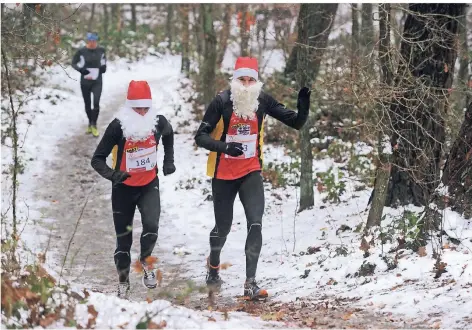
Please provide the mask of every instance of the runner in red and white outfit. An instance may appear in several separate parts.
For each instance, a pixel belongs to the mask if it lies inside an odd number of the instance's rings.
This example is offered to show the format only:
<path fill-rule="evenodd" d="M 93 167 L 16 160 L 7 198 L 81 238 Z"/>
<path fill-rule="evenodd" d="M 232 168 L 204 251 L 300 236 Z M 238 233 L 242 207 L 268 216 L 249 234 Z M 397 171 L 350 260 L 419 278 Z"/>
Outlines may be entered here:
<path fill-rule="evenodd" d="M 220 255 L 233 221 L 233 204 L 238 193 L 245 210 L 248 234 L 245 245 L 246 261 L 246 281 L 244 285 L 244 295 L 252 299 L 267 296 L 267 291 L 257 285 L 255 279 L 257 266 L 262 244 L 262 219 L 264 211 L 264 191 L 261 173 L 263 157 L 262 147 L 265 115 L 269 115 L 295 129 L 300 129 L 305 123 L 309 115 L 310 91 L 305 87 L 298 92 L 297 112 L 288 109 L 269 95 L 261 91 L 263 84 L 259 81 L 257 58 L 241 57 L 237 59 L 230 88 L 217 95 L 209 105 L 195 137 L 196 144 L 211 151 L 208 160 L 207 173 L 212 179 L 212 188 L 215 218 L 215 226 L 210 234 L 210 244 L 211 250 L 208 262 L 207 284 L 218 289 L 222 282 L 219 275 Z"/>
<path fill-rule="evenodd" d="M 112 181 L 112 201 L 113 217 L 117 240 L 114 258 L 119 277 L 118 296 L 126 298 L 129 291 L 129 276 L 131 260 L 130 252 L 132 243 L 132 232 L 133 218 L 137 207 L 141 214 L 143 230 L 140 241 L 141 245 L 140 260 L 144 268 L 143 284 L 148 288 L 155 288 L 157 284 L 155 273 L 146 263 L 146 258 L 150 256 L 157 240 L 160 212 L 160 201 L 157 156 L 157 150 L 161 137 L 164 149 L 164 159 L 162 169 L 164 176 L 175 172 L 173 149 L 173 130 L 170 124 L 164 116 L 158 114 L 157 108 L 153 107 L 150 87 L 146 81 L 130 81 L 126 104 L 119 112 L 116 117 L 109 125 L 96 149 L 91 162 L 92 167 L 103 177 Z M 106 163 L 106 159 L 111 152 L 113 157 L 111 169 Z"/>

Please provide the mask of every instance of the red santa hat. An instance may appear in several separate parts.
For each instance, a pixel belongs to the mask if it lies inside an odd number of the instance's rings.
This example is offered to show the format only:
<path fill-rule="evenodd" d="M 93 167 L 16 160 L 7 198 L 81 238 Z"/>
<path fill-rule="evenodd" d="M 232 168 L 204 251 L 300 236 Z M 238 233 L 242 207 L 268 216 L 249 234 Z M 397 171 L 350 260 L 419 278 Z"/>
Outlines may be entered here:
<path fill-rule="evenodd" d="M 258 80 L 258 63 L 257 58 L 247 57 L 239 57 L 236 62 L 235 67 L 235 69 L 233 73 L 233 79 L 236 79 L 243 76 L 247 76 L 256 79 L 254 80 Z"/>
<path fill-rule="evenodd" d="M 130 107 L 152 107 L 152 99 L 150 87 L 147 81 L 136 81 L 132 80 L 129 85 L 128 90 L 126 105 Z"/>

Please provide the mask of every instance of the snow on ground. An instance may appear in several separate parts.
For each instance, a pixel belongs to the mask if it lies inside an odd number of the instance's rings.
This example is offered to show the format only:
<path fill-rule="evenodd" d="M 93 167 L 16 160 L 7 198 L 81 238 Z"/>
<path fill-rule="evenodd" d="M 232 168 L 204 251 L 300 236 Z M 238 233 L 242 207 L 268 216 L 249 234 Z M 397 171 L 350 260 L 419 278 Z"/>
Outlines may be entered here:
<path fill-rule="evenodd" d="M 369 258 L 359 248 L 361 235 L 354 230 L 367 219 L 366 207 L 370 190 L 355 191 L 356 181 L 346 177 L 346 190 L 339 204 L 323 203 L 324 194 L 315 193 L 315 208 L 296 214 L 299 189 L 295 187 L 273 189 L 270 185 L 265 184 L 266 210 L 263 222 L 263 246 L 258 271 L 259 283 L 268 289 L 273 299 L 285 301 L 294 300 L 298 297 L 320 300 L 338 297 L 359 297 L 358 305 L 403 316 L 407 325 L 424 320 L 431 324 L 439 322 L 442 327 L 465 327 L 472 305 L 472 224 L 452 212 L 445 211 L 445 231 L 460 238 L 463 244 L 459 246 L 449 243 L 441 259 L 446 263 L 448 272 L 434 280 L 432 250 L 428 245 L 425 258 L 406 250 L 399 256 L 397 268 L 390 270 L 380 256 L 396 244 L 388 243 L 371 249 Z M 180 56 L 165 56 L 164 58 L 148 57 L 139 62 L 131 64 L 122 59 L 110 64 L 105 79 L 102 106 L 103 111 L 116 111 L 106 106 L 117 98 L 125 98 L 128 82 L 132 79 L 147 79 L 159 82 L 151 85 L 155 103 L 161 106 L 161 112 L 169 119 L 175 130 L 175 158 L 177 170 L 173 175 L 161 178 L 161 204 L 173 225 L 161 221 L 160 231 L 164 237 L 172 236 L 173 240 L 159 241 L 159 246 L 168 251 L 184 251 L 191 252 L 157 256 L 184 263 L 187 269 L 186 275 L 198 284 L 204 284 L 205 260 L 209 252 L 208 235 L 214 224 L 212 202 L 205 200 L 211 192 L 210 182 L 205 173 L 207 152 L 200 148 L 194 150 L 193 133 L 198 123 L 191 121 L 190 107 L 179 94 L 179 80 Z M 31 200 L 32 192 L 45 182 L 41 182 L 41 172 L 49 170 L 43 166 L 45 160 L 57 159 L 55 144 L 63 137 L 82 133 L 87 126 L 78 82 L 68 77 L 65 72 L 57 69 L 48 76 L 48 83 L 33 95 L 39 98 L 31 101 L 24 110 L 33 123 L 29 128 L 22 124 L 20 131 L 28 132 L 23 147 L 25 159 L 30 159 L 20 179 L 21 183 L 19 195 L 29 206 L 19 208 L 23 215 L 28 214 L 30 220 L 22 236 L 28 247 L 36 253 L 48 234 L 34 225 L 33 219 L 41 216 L 37 211 L 45 202 Z M 259 327 L 270 324 L 240 313 L 230 313 L 230 321 L 220 322 L 222 315 L 218 313 L 196 312 L 161 301 L 148 302 L 129 302 L 99 293 L 91 293 L 89 300 L 99 312 L 97 327 L 114 327 L 129 321 L 127 327 L 134 327 L 147 310 L 166 309 L 154 319 L 157 324 L 163 316 L 168 323 L 178 327 Z M 221 294 L 230 296 L 241 295 L 245 269 L 244 246 L 246 231 L 244 211 L 238 197 L 235 202 L 233 227 L 222 253 L 222 262 L 228 262 L 232 265 L 221 273 L 225 282 Z M 282 147 L 266 146 L 263 151 L 266 162 L 285 163 L 289 160 Z M 341 166 L 330 159 L 315 161 L 314 173 Z M 355 276 L 365 261 L 377 265 L 371 276 Z M 388 210 L 388 216 L 383 223 L 386 228 L 402 210 Z M 2 181 L 2 208 L 7 206 L 7 181 Z M 2 147 L 2 166 L 7 166 L 10 156 L 9 149 Z M 79 305 L 77 310 L 84 323 L 88 317 L 85 306 Z M 70 69 L 66 71 L 76 79 L 78 74 Z M 217 322 L 207 321 L 211 315 Z M 171 228 L 173 233 L 165 232 Z"/>
<path fill-rule="evenodd" d="M 124 327 L 132 329 L 136 329 L 138 324 L 146 319 L 147 314 L 154 324 L 159 324 L 165 320 L 167 329 L 189 329 L 193 328 L 218 329 L 223 329 L 274 328 L 284 326 L 277 322 L 266 322 L 243 313 L 230 313 L 229 317 L 226 321 L 223 314 L 217 312 L 205 311 L 198 313 L 186 308 L 177 306 L 173 306 L 170 302 L 162 300 L 156 300 L 149 303 L 145 301 L 137 302 L 132 302 L 99 293 L 92 293 L 88 300 L 87 304 L 81 304 L 76 307 L 77 319 L 77 323 L 86 327 L 89 317 L 89 313 L 87 309 L 87 305 L 93 305 L 98 313 L 95 328 L 99 329 Z"/>

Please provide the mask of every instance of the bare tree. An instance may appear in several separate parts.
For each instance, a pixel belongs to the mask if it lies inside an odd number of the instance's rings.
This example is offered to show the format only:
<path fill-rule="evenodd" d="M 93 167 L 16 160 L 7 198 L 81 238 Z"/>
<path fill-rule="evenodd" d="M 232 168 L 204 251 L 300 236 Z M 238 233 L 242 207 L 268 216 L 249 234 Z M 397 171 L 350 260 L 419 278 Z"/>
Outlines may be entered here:
<path fill-rule="evenodd" d="M 104 3 L 103 5 L 104 17 L 104 22 L 103 26 L 104 30 L 104 39 L 106 40 L 108 39 L 109 27 L 109 15 L 108 4 Z"/>
<path fill-rule="evenodd" d="M 189 26 L 189 14 L 190 6 L 187 4 L 180 4 L 180 13 L 182 24 L 182 57 L 181 72 L 185 73 L 186 76 L 188 76 L 190 69 L 190 46 L 189 39 L 190 35 Z"/>
<path fill-rule="evenodd" d="M 136 12 L 136 6 L 138 6 L 134 3 L 131 3 L 131 25 L 130 27 L 132 31 L 136 32 L 137 23 Z"/>
<path fill-rule="evenodd" d="M 379 155 L 377 171 L 375 182 L 375 186 L 371 197 L 372 201 L 372 205 L 370 209 L 365 229 L 366 233 L 370 227 L 380 225 L 386 197 L 391 168 L 390 159 L 389 133 L 387 129 L 388 125 L 388 116 L 387 111 L 390 101 L 387 97 L 380 101 L 379 117 L 382 124 L 383 129 L 379 131 L 379 148 L 378 153 Z M 381 84 L 380 89 L 389 91 L 393 80 L 392 64 L 390 56 L 391 52 L 390 27 L 390 4 L 379 4 L 379 28 L 380 32 L 379 53 L 379 59 L 381 70 Z"/>
<path fill-rule="evenodd" d="M 374 45 L 374 39 L 373 14 L 373 3 L 362 3 L 362 7 L 361 12 L 362 10 L 361 38 L 362 44 L 366 51 L 370 51 Z"/>
<path fill-rule="evenodd" d="M 351 57 L 351 79 L 354 80 L 357 75 L 356 73 L 357 67 L 357 61 L 359 54 L 359 39 L 360 35 L 359 26 L 359 12 L 357 3 L 352 3 L 351 6 L 352 24 Z"/>
<path fill-rule="evenodd" d="M 167 4 L 167 9 L 166 28 L 166 36 L 168 39 L 168 47 L 170 48 L 173 41 L 173 30 L 174 32 L 173 26 L 174 24 L 173 19 L 174 5 L 172 4 Z"/>
<path fill-rule="evenodd" d="M 94 2 L 92 5 L 90 17 L 88 24 L 88 31 L 92 31 L 94 24 L 93 26 L 95 13 L 96 4 Z"/>
<path fill-rule="evenodd" d="M 409 4 L 410 12 L 405 23 L 400 53 L 400 61 L 396 76 L 394 97 L 389 113 L 392 123 L 393 165 L 386 204 L 390 206 L 404 205 L 412 203 L 416 205 L 425 205 L 439 182 L 440 164 L 445 137 L 444 116 L 448 106 L 449 89 L 452 85 L 454 66 L 457 55 L 455 45 L 458 28 L 457 18 L 463 14 L 464 4 Z"/>
<path fill-rule="evenodd" d="M 446 204 L 460 213 L 464 213 L 467 218 L 472 218 L 472 102 L 469 102 L 464 118 L 461 129 L 452 147 L 445 165 L 442 179 L 442 183 L 448 188 L 449 196 Z"/>
<path fill-rule="evenodd" d="M 204 59 L 202 76 L 203 82 L 203 101 L 206 107 L 211 101 L 215 94 L 215 80 L 216 72 L 215 74 L 216 62 L 216 34 L 213 25 L 213 4 L 201 4 L 201 15 L 203 15 L 203 29 L 205 38 L 204 41 Z"/>
<path fill-rule="evenodd" d="M 467 24 L 466 15 L 462 15 L 459 19 L 459 37 L 460 41 L 459 60 L 459 69 L 457 77 L 458 79 L 457 85 L 459 86 L 459 90 L 463 92 L 462 94 L 463 96 L 461 100 L 459 100 L 460 105 L 460 109 L 464 108 L 468 105 L 467 98 L 467 86 L 469 74 L 469 64 L 471 61 L 469 58 L 469 51 L 467 33 Z"/>
<path fill-rule="evenodd" d="M 218 46 L 217 63 L 217 67 L 220 68 L 222 64 L 227 47 L 228 41 L 230 35 L 231 21 L 234 11 L 234 6 L 231 2 L 225 5 L 224 10 L 223 26 L 219 37 Z"/>
<path fill-rule="evenodd" d="M 248 56 L 249 54 L 249 38 L 250 36 L 247 25 L 248 13 L 248 5 L 246 4 L 240 4 L 240 12 L 241 16 L 240 25 L 241 47 L 241 56 Z"/>
<path fill-rule="evenodd" d="M 300 48 L 297 53 L 297 81 L 300 87 L 305 86 L 311 87 L 312 83 L 316 80 L 321 64 L 322 56 L 328 43 L 328 39 L 337 9 L 338 4 L 301 4 L 298 20 L 298 44 Z M 314 205 L 313 176 L 312 170 L 313 162 L 312 148 L 309 131 L 311 126 L 310 118 L 300 131 L 301 168 L 300 169 L 300 203 L 299 212 Z"/>

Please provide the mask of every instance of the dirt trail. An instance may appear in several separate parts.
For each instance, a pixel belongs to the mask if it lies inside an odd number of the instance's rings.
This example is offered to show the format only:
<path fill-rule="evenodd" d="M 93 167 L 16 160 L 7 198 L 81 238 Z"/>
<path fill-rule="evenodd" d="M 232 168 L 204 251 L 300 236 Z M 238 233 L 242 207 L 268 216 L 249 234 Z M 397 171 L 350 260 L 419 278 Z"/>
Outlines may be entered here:
<path fill-rule="evenodd" d="M 49 184 L 40 186 L 36 192 L 36 199 L 50 202 L 49 206 L 42 209 L 44 217 L 55 220 L 40 223 L 51 231 L 51 237 L 48 248 L 49 258 L 49 265 L 55 269 L 60 269 L 70 241 L 72 239 L 63 271 L 63 277 L 75 284 L 82 285 L 90 290 L 113 294 L 116 292 L 117 277 L 113 260 L 113 254 L 115 247 L 115 238 L 111 207 L 111 184 L 96 173 L 90 165 L 91 156 L 99 140 L 90 135 L 84 134 L 86 128 L 84 123 L 75 136 L 64 140 L 58 145 L 59 160 L 51 161 L 48 165 L 50 169 L 41 179 Z M 306 300 L 284 304 L 272 301 L 263 304 L 247 302 L 221 293 L 209 299 L 207 293 L 195 289 L 188 295 L 178 295 L 184 292 L 190 279 L 180 276 L 186 270 L 181 258 L 174 255 L 169 243 L 161 247 L 158 242 L 153 255 L 163 256 L 157 265 L 165 275 L 161 288 L 154 290 L 146 290 L 142 287 L 140 274 L 132 271 L 130 300 L 139 301 L 162 298 L 197 310 L 214 309 L 222 311 L 242 311 L 267 317 L 271 313 L 278 313 L 271 319 L 283 321 L 296 326 L 331 328 L 357 327 L 398 328 L 405 327 L 400 320 L 391 320 L 387 315 L 376 315 L 372 311 L 351 309 L 349 301 L 334 301 L 329 299 L 331 305 L 328 309 L 325 304 L 316 304 Z M 103 104 L 99 120 L 102 133 L 121 104 L 124 91 L 120 93 L 115 93 L 114 101 Z M 135 261 L 139 253 L 139 236 L 142 230 L 139 211 L 135 216 L 133 235 L 132 260 Z M 161 213 L 160 226 L 175 226 L 169 219 L 172 215 L 172 210 L 163 209 Z M 172 242 L 171 229 L 159 233 L 159 241 Z M 197 284 L 201 285 L 205 279 L 201 278 Z"/>

